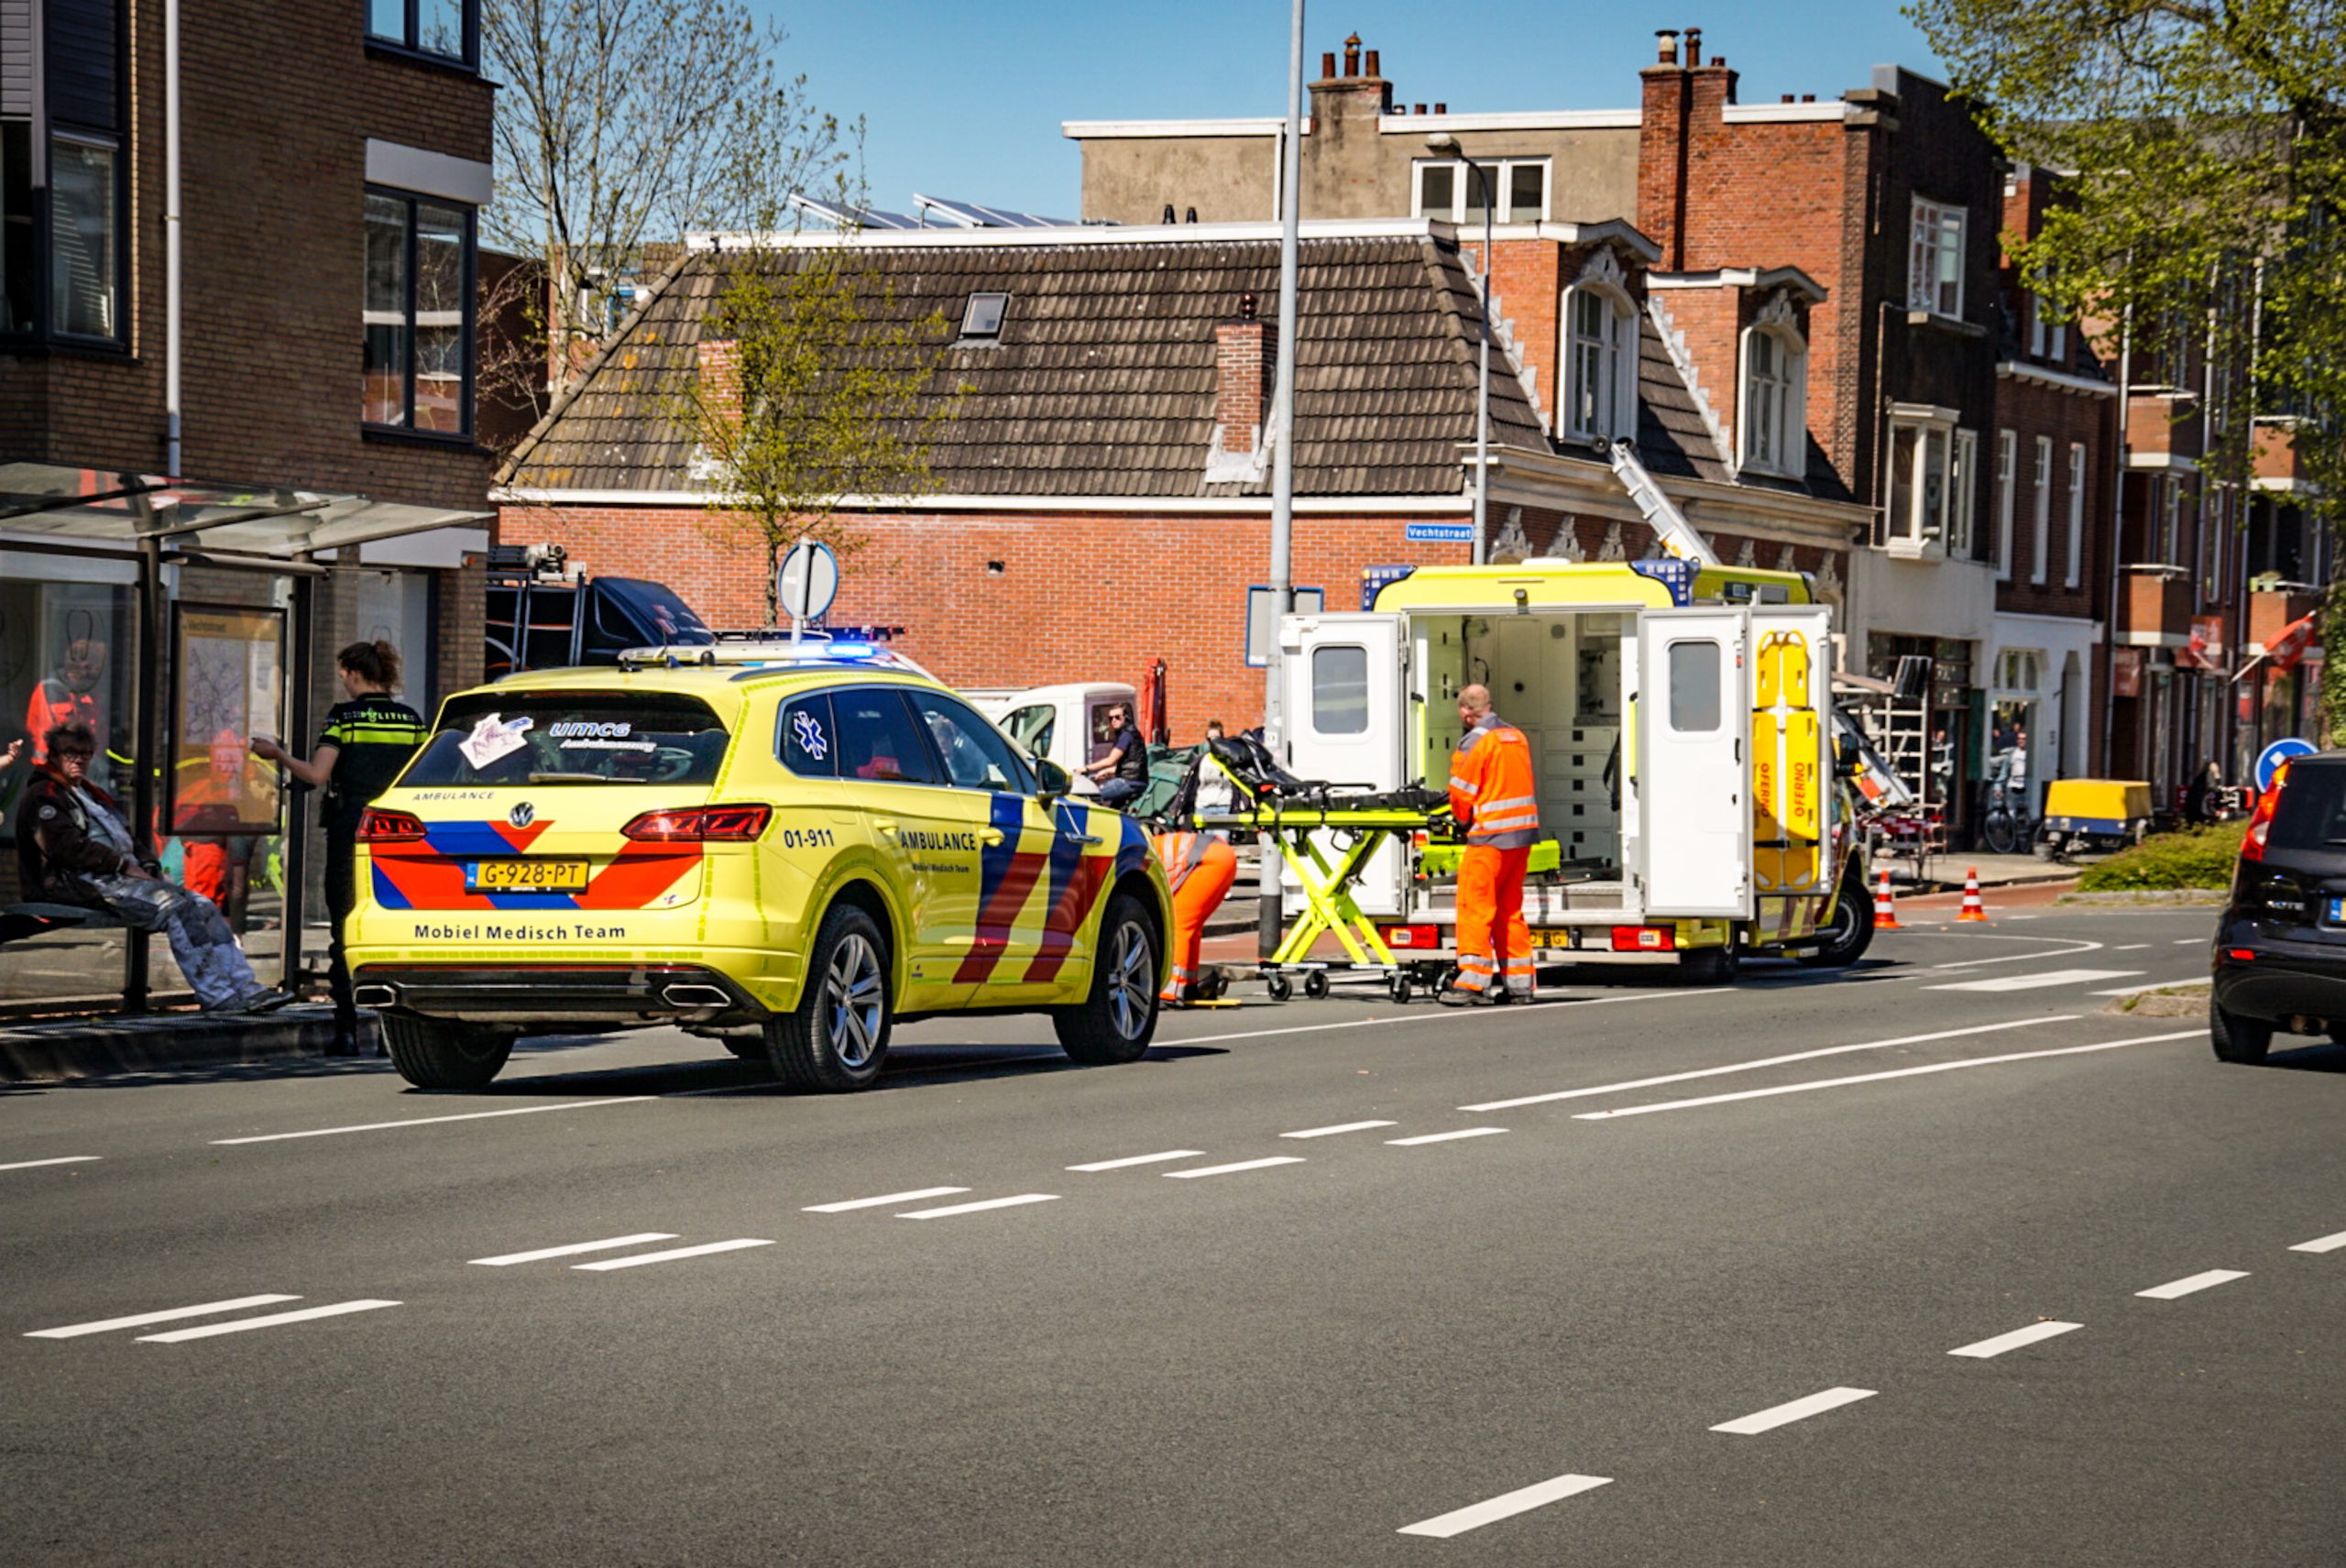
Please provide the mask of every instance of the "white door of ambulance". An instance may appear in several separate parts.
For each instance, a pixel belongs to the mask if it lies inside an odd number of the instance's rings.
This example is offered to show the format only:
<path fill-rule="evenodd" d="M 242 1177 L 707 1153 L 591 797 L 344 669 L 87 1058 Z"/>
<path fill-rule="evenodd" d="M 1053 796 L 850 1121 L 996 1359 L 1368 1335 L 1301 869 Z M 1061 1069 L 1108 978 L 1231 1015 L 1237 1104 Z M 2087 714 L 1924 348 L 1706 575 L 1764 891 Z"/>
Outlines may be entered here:
<path fill-rule="evenodd" d="M 1751 874 L 1749 611 L 1740 609 L 1691 609 L 1645 611 L 1640 616 L 1636 785 L 1640 810 L 1640 868 L 1647 916 L 1750 918 L 1754 910 Z"/>
<path fill-rule="evenodd" d="M 1830 888 L 1835 797 L 1829 738 L 1832 734 L 1830 609 L 1823 606 L 1772 606 L 1750 611 L 1753 731 L 1752 799 L 1755 831 L 1754 883 L 1758 894 L 1819 894 Z"/>
<path fill-rule="evenodd" d="M 1399 617 L 1370 611 L 1285 617 L 1280 632 L 1290 772 L 1302 778 L 1363 791 L 1388 791 L 1400 788 L 1406 707 L 1405 654 Z M 1403 862 L 1398 846 L 1388 841 L 1365 864 L 1354 894 L 1364 914 L 1398 915 L 1403 907 Z M 1332 864 L 1341 851 L 1327 833 L 1314 836 L 1321 853 Z M 1300 886 L 1289 873 L 1284 885 L 1295 891 Z"/>

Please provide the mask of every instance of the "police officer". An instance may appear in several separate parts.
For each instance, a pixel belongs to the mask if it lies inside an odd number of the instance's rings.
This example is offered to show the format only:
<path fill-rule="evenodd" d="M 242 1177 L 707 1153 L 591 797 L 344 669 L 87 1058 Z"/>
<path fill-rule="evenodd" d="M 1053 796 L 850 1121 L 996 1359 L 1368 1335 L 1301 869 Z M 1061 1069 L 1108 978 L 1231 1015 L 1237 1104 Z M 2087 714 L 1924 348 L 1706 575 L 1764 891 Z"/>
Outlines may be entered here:
<path fill-rule="evenodd" d="M 1451 761 L 1448 794 L 1453 816 L 1466 829 L 1468 843 L 1461 857 L 1456 893 L 1458 974 L 1438 1001 L 1454 1006 L 1485 1004 L 1500 999 L 1493 990 L 1494 976 L 1503 981 L 1507 999 L 1529 1002 L 1534 994 L 1534 971 L 1529 927 L 1523 914 L 1524 882 L 1539 824 L 1533 772 L 1528 738 L 1495 713 L 1487 687 L 1473 683 L 1459 693 L 1458 713 L 1466 731 Z"/>
<path fill-rule="evenodd" d="M 329 1055 L 359 1055 L 355 999 L 345 955 L 345 925 L 356 902 L 355 861 L 357 828 L 367 806 L 389 787 L 426 736 L 421 715 L 391 696 L 400 684 L 401 659 L 390 642 L 377 641 L 352 643 L 337 655 L 338 674 L 347 698 L 332 708 L 311 758 L 303 762 L 270 738 L 254 737 L 253 754 L 282 764 L 301 782 L 324 790 L 325 884 L 331 925 L 328 981 L 334 1009 L 335 1033 Z"/>

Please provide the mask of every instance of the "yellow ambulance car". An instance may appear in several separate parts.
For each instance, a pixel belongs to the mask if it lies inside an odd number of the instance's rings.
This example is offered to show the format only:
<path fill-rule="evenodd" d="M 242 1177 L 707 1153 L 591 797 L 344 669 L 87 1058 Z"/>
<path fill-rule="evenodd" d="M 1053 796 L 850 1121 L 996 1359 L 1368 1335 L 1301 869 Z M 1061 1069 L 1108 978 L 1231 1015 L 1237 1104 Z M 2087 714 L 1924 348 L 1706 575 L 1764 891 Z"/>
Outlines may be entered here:
<path fill-rule="evenodd" d="M 517 1036 L 579 1027 L 675 1024 L 772 1063 L 795 1088 L 860 1090 L 880 1073 L 894 1023 L 964 1011 L 1046 1013 L 1067 1055 L 1083 1064 L 1135 1061 L 1152 1039 L 1171 918 L 1165 879 L 1137 823 L 1069 798 L 1064 771 L 1030 762 L 953 692 L 917 672 L 850 648 L 815 646 L 756 658 L 701 652 L 681 668 L 665 660 L 519 675 L 448 698 L 431 739 L 363 823 L 348 956 L 360 1004 L 379 1010 L 397 1069 L 425 1089 L 477 1089 L 500 1070 Z"/>

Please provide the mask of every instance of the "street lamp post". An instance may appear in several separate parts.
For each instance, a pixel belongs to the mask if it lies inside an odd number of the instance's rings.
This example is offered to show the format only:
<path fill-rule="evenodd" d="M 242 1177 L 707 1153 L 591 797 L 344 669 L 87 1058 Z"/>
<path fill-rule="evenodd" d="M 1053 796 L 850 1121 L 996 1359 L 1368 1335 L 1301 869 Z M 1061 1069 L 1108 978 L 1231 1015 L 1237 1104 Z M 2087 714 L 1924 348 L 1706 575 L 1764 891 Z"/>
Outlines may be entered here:
<path fill-rule="evenodd" d="M 1266 650 L 1263 737 L 1274 758 L 1285 762 L 1285 674 L 1279 641 L 1279 620 L 1293 609 L 1291 551 L 1294 481 L 1296 353 L 1299 284 L 1299 165 L 1302 155 L 1302 104 L 1306 0 L 1292 0 L 1287 115 L 1283 131 L 1280 178 L 1281 234 L 1277 342 L 1271 429 L 1274 443 L 1270 562 L 1271 633 Z M 1257 955 L 1267 961 L 1282 942 L 1283 889 L 1279 862 L 1266 842 L 1258 862 Z"/>
<path fill-rule="evenodd" d="M 1487 549 L 1487 474 L 1489 422 L 1491 272 L 1494 263 L 1492 246 L 1493 192 L 1485 167 L 1464 153 L 1454 134 L 1434 131 L 1424 138 L 1428 150 L 1456 159 L 1473 172 L 1480 191 L 1485 219 L 1485 243 L 1477 277 L 1480 327 L 1480 363 L 1477 396 L 1475 483 L 1474 505 L 1472 558 L 1474 565 L 1485 565 Z"/>

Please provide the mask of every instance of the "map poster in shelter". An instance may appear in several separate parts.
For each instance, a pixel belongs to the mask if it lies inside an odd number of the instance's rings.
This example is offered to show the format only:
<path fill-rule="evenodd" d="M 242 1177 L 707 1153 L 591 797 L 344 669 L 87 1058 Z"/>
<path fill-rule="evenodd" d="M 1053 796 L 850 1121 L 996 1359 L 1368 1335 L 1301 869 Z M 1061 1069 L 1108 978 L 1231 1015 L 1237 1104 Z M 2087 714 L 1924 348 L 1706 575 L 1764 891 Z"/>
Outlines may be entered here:
<path fill-rule="evenodd" d="M 173 609 L 173 693 L 167 748 L 166 821 L 172 835 L 203 837 L 238 834 L 274 834 L 280 828 L 280 787 L 277 770 L 251 755 L 250 737 L 281 733 L 285 686 L 284 612 L 275 609 L 174 604 Z"/>

